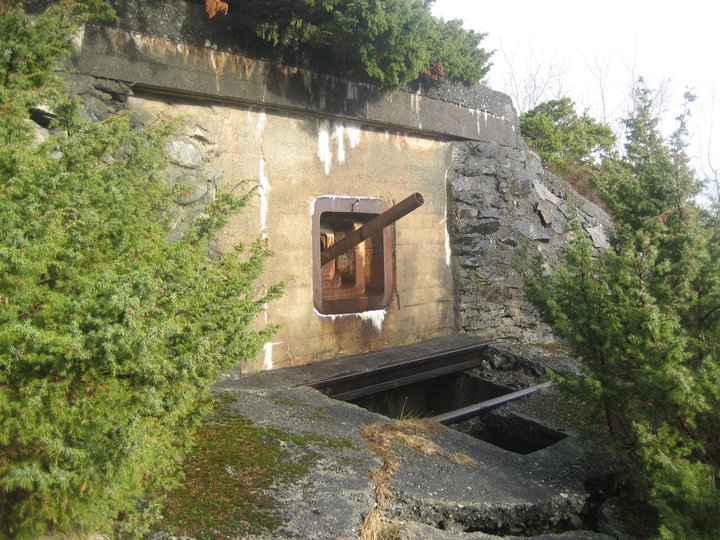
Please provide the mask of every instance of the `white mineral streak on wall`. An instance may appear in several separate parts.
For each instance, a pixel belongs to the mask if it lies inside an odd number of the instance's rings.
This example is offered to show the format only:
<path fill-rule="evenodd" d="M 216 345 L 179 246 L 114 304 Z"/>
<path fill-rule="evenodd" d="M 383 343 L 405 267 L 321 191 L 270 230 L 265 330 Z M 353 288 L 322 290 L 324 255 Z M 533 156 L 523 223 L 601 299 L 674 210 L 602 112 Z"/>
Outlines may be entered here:
<path fill-rule="evenodd" d="M 382 327 L 384 320 L 386 310 L 377 310 L 373 311 L 367 311 L 356 314 L 361 320 L 366 321 L 371 321 L 375 329 L 378 333 L 382 331 Z"/>
<path fill-rule="evenodd" d="M 409 134 L 398 134 L 398 137 L 402 137 L 402 143 L 408 148 L 415 150 L 426 151 L 430 150 L 434 147 L 436 143 L 436 139 L 420 137 Z"/>
<path fill-rule="evenodd" d="M 332 159 L 332 152 L 330 148 L 329 120 L 322 120 L 318 127 L 318 138 L 317 155 L 324 166 L 325 174 L 329 176 Z"/>
<path fill-rule="evenodd" d="M 345 162 L 345 156 L 344 135 L 345 127 L 340 123 L 334 124 L 333 135 L 332 137 L 335 142 L 337 149 L 337 158 L 339 163 L 342 164 Z"/>
<path fill-rule="evenodd" d="M 312 308 L 318 317 L 330 319 L 331 321 L 335 321 L 336 319 L 348 317 L 356 317 L 364 321 L 371 321 L 375 330 L 378 332 L 382 332 L 382 327 L 387 310 L 375 310 L 356 313 L 340 314 L 326 314 L 320 313 L 316 308 Z"/>
<path fill-rule="evenodd" d="M 264 355 L 264 368 L 267 370 L 271 370 L 273 367 L 272 356 L 272 352 L 274 343 L 270 342 L 266 342 L 263 347 Z"/>
<path fill-rule="evenodd" d="M 415 111 L 418 121 L 418 125 L 419 129 L 422 129 L 422 124 L 420 118 L 420 106 L 422 98 L 420 91 L 414 94 L 410 94 L 411 106 Z"/>
<path fill-rule="evenodd" d="M 451 256 L 452 254 L 451 250 L 450 237 L 447 226 L 447 218 L 443 220 L 444 224 L 444 244 L 446 256 L 446 264 L 449 268 L 451 265 Z M 447 209 L 446 212 L 447 214 Z"/>
<path fill-rule="evenodd" d="M 474 117 L 476 121 L 476 126 L 477 132 L 479 135 L 481 130 L 480 121 L 480 116 L 482 115 L 484 122 L 486 128 L 487 126 L 489 116 L 500 120 L 504 122 L 508 121 L 504 115 L 498 115 L 490 113 L 486 110 L 482 110 L 470 108 L 468 108 L 469 113 Z M 515 126 L 511 125 L 512 130 L 515 131 Z"/>
<path fill-rule="evenodd" d="M 330 319 L 331 321 L 335 321 L 337 319 L 341 317 L 346 317 L 350 315 L 355 315 L 353 314 L 341 314 L 337 315 L 327 314 L 320 313 L 314 306 L 313 309 L 315 313 L 318 317 Z"/>
<path fill-rule="evenodd" d="M 311 72 L 307 70 L 302 71 L 303 84 L 305 89 L 308 94 L 312 97 L 313 95 L 313 86 L 312 84 L 313 80 L 313 76 Z"/>
<path fill-rule="evenodd" d="M 450 237 L 448 229 L 448 213 L 447 198 L 445 199 L 444 218 L 438 223 L 443 226 L 444 236 L 444 243 L 446 259 L 446 264 L 449 268 L 451 265 L 451 248 Z M 450 163 L 446 169 L 444 177 L 447 190 L 448 174 L 452 167 L 456 157 L 456 148 L 453 148 Z"/>
<path fill-rule="evenodd" d="M 256 127 L 256 137 L 260 143 L 267 121 L 267 117 L 265 112 L 261 111 L 258 115 L 258 119 Z"/>
<path fill-rule="evenodd" d="M 325 172 L 329 176 L 333 157 L 333 151 L 332 146 L 335 145 L 335 153 L 339 164 L 344 164 L 346 157 L 346 137 L 349 148 L 355 148 L 360 144 L 361 136 L 361 129 L 357 125 L 338 122 L 332 122 L 324 120 L 318 124 L 318 142 L 317 155 L 323 164 Z"/>
<path fill-rule="evenodd" d="M 481 113 L 484 113 L 485 122 L 487 122 L 487 113 L 484 111 L 476 110 L 478 109 L 469 108 L 469 113 L 475 118 L 477 134 L 480 134 L 481 131 L 480 122 Z"/>
<path fill-rule="evenodd" d="M 315 201 L 319 198 L 322 198 L 336 200 L 349 200 L 353 201 L 360 200 L 378 200 L 374 197 L 362 196 L 350 196 L 328 195 L 321 195 L 316 198 L 312 199 L 310 203 L 310 207 L 311 215 L 313 214 Z"/>
<path fill-rule="evenodd" d="M 345 130 L 348 140 L 349 146 L 353 149 L 360 145 L 361 137 L 361 130 L 359 126 L 350 124 L 346 126 Z"/>
<path fill-rule="evenodd" d="M 346 88 L 346 100 L 353 101 L 357 99 L 359 94 L 358 90 L 357 83 L 349 81 Z"/>
<path fill-rule="evenodd" d="M 217 66 L 215 58 L 216 54 L 214 50 L 212 48 L 210 51 L 210 61 L 214 71 L 217 71 Z"/>
<path fill-rule="evenodd" d="M 262 147 L 262 136 L 266 122 L 266 115 L 264 111 L 258 114 L 258 120 L 256 128 L 256 134 L 260 151 L 258 176 L 260 184 L 259 188 L 260 204 L 261 238 L 265 241 L 267 238 L 268 204 L 268 198 L 270 190 L 270 184 L 266 172 L 266 164 Z"/>
<path fill-rule="evenodd" d="M 261 152 L 259 163 L 259 175 L 260 187 L 259 187 L 260 203 L 261 236 L 263 240 L 267 239 L 267 227 L 268 205 L 268 196 L 270 189 L 269 179 L 267 177 L 265 170 L 265 161 L 264 156 Z"/>
<path fill-rule="evenodd" d="M 266 112 L 262 111 L 257 115 L 256 133 L 256 137 L 259 150 L 259 160 L 258 173 L 260 185 L 259 187 L 260 205 L 261 237 L 263 240 L 267 240 L 268 203 L 268 197 L 270 190 L 270 184 L 266 172 L 266 165 L 262 143 L 262 139 L 267 120 Z M 264 368 L 270 371 L 273 367 L 272 355 L 274 343 L 268 342 L 263 345 L 264 357 Z M 264 302 L 263 307 L 263 313 L 265 325 L 269 323 L 268 304 Z"/>

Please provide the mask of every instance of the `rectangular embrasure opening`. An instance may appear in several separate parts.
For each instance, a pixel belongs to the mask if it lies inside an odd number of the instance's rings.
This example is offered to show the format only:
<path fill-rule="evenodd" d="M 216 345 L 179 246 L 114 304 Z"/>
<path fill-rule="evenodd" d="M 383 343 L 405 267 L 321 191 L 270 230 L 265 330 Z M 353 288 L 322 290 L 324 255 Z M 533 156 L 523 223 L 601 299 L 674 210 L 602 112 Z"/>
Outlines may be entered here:
<path fill-rule="evenodd" d="M 548 447 L 567 437 L 566 433 L 550 428 L 529 418 L 516 414 L 509 414 L 492 411 L 487 414 L 457 423 L 452 425 L 453 428 L 483 441 L 511 452 L 522 454 L 529 454 Z"/>
<path fill-rule="evenodd" d="M 313 217 L 313 299 L 316 310 L 322 314 L 334 315 L 387 309 L 392 293 L 392 230 L 388 227 L 322 265 L 321 254 L 387 209 L 387 204 L 380 200 L 346 197 L 320 197 L 314 202 Z"/>

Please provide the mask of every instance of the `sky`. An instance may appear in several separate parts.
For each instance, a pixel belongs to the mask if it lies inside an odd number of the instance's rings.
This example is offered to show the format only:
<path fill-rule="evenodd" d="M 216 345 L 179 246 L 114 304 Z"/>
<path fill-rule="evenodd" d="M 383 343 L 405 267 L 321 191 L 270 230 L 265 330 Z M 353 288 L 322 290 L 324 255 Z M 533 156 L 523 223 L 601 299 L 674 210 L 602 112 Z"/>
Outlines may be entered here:
<path fill-rule="evenodd" d="M 674 120 L 681 111 L 682 98 L 687 87 L 698 97 L 691 108 L 689 153 L 699 174 L 709 174 L 709 160 L 716 170 L 720 170 L 720 49 L 718 8 L 709 0 L 657 1 L 639 0 L 588 2 L 565 0 L 516 0 L 510 1 L 436 0 L 432 8 L 433 14 L 444 19 L 463 19 L 465 27 L 487 34 L 482 44 L 483 48 L 495 51 L 491 60 L 493 65 L 486 79 L 491 88 L 510 94 L 521 107 L 562 96 L 572 98 L 579 112 L 587 111 L 593 116 L 618 128 L 620 119 L 627 115 L 633 79 L 642 76 L 650 88 L 661 90 L 662 130 L 668 135 L 676 126 Z M 542 93 L 525 91 L 535 81 L 535 87 L 545 89 Z"/>

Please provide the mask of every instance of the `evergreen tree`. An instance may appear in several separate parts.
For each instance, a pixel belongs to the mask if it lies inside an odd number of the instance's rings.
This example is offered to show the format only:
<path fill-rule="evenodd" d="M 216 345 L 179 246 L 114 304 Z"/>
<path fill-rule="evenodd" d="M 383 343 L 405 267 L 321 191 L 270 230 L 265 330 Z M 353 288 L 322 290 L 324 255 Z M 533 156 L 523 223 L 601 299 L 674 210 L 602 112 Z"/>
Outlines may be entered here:
<path fill-rule="evenodd" d="M 178 461 L 208 406 L 209 388 L 221 370 L 254 356 L 273 329 L 248 330 L 263 304 L 280 293 L 277 286 L 258 296 L 252 283 L 261 273 L 267 252 L 261 243 L 225 256 L 208 257 L 209 243 L 228 217 L 246 203 L 248 196 L 219 199 L 180 241 L 166 242 L 173 195 L 161 177 L 163 142 L 169 126 L 133 131 L 128 114 L 119 114 L 99 123 L 80 120 L 56 73 L 80 18 L 110 12 L 103 3 L 91 1 L 54 4 L 45 12 L 31 19 L 18 2 L 0 7 L 0 275 L 0 538 L 32 538 L 56 532 L 138 532 L 149 523 L 154 510 L 148 498 L 155 490 L 172 482 Z M 47 140 L 36 142 L 28 108 L 40 105 L 58 114 Z"/>
<path fill-rule="evenodd" d="M 546 164 L 551 164 L 563 173 L 573 164 L 587 165 L 612 152 L 616 138 L 610 127 L 597 121 L 586 114 L 578 115 L 571 100 L 567 97 L 544 102 L 520 116 L 521 133 L 530 146 L 538 153 Z"/>
<path fill-rule="evenodd" d="M 581 396 L 591 409 L 595 441 L 603 441 L 624 467 L 627 484 L 656 508 L 660 517 L 659 535 L 666 538 L 714 538 L 720 528 L 720 396 L 720 246 L 716 221 L 694 202 L 700 186 L 688 164 L 684 148 L 686 111 L 680 116 L 678 130 L 666 142 L 658 131 L 658 120 L 652 114 L 652 94 L 640 84 L 632 115 L 626 120 L 627 142 L 623 159 L 605 159 L 595 181 L 616 226 L 611 248 L 596 258 L 579 227 L 563 264 L 556 267 L 552 275 L 545 275 L 539 260 L 527 277 L 526 288 L 529 297 L 583 359 L 583 376 L 560 378 L 564 388 Z"/>
<path fill-rule="evenodd" d="M 323 47 L 334 49 L 345 65 L 359 62 L 366 75 L 388 89 L 397 89 L 423 76 L 433 79 L 445 76 L 471 84 L 477 83 L 488 71 L 490 54 L 479 46 L 485 35 L 463 29 L 459 21 L 445 21 L 434 18 L 430 12 L 432 1 L 422 0 L 276 0 L 271 2 L 250 0 L 242 4 L 242 16 L 252 21 L 260 38 L 284 49 L 310 49 Z M 219 13 L 226 14 L 231 10 L 241 8 L 220 0 L 205 0 L 206 10 L 211 19 Z"/>
<path fill-rule="evenodd" d="M 542 103 L 528 112 L 522 114 L 519 119 L 521 132 L 530 147 L 540 155 L 547 169 L 562 176 L 582 195 L 596 204 L 604 205 L 590 182 L 597 164 L 605 157 L 613 154 L 616 141 L 615 135 L 610 127 L 597 121 L 586 114 L 578 115 L 571 100 L 567 97 Z"/>

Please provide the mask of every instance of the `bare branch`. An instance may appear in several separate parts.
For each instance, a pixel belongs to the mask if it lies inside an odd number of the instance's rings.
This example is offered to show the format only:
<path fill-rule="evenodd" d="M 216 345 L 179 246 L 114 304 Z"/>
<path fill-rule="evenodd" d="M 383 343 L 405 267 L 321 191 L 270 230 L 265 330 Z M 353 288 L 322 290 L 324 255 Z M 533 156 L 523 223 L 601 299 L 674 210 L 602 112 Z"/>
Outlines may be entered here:
<path fill-rule="evenodd" d="M 569 69 L 554 57 L 550 61 L 546 61 L 541 57 L 537 56 L 534 51 L 530 51 L 524 66 L 518 69 L 517 52 L 509 56 L 501 43 L 501 51 L 508 66 L 507 81 L 507 92 L 514 101 L 519 113 L 526 112 L 544 101 L 562 97 L 563 89 L 563 80 Z"/>

